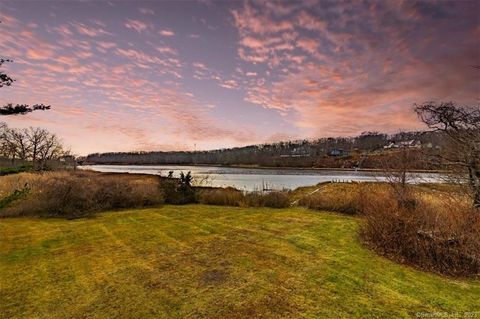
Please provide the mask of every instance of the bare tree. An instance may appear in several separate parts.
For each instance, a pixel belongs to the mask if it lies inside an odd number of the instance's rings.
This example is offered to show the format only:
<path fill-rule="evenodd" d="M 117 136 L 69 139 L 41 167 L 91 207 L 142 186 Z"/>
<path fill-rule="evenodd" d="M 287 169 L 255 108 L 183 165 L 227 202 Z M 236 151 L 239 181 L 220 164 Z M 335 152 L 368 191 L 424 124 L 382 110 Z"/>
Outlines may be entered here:
<path fill-rule="evenodd" d="M 420 160 L 418 151 L 405 145 L 397 149 L 385 159 L 381 162 L 383 174 L 387 183 L 391 186 L 400 206 L 403 206 L 412 204 L 410 190 L 409 186 L 417 177 L 412 171 L 413 168 L 417 166 L 418 161 Z"/>
<path fill-rule="evenodd" d="M 38 157 L 40 164 L 39 169 L 45 169 L 47 161 L 61 158 L 63 156 L 69 155 L 70 152 L 64 149 L 61 142 L 55 134 L 51 134 L 47 132 L 47 133 L 42 141 L 41 147 L 39 148 L 39 152 Z"/>
<path fill-rule="evenodd" d="M 0 155 L 3 157 L 11 160 L 11 164 L 14 166 L 17 153 L 17 147 L 15 143 L 13 141 L 12 132 L 4 122 L 0 122 Z"/>
<path fill-rule="evenodd" d="M 30 145 L 26 134 L 26 130 L 20 130 L 10 129 L 9 131 L 9 135 L 8 137 L 11 142 L 15 145 L 16 153 L 20 159 L 24 161 L 28 160 L 28 158 L 30 151 Z"/>
<path fill-rule="evenodd" d="M 25 130 L 25 136 L 28 141 L 30 150 L 31 152 L 30 156 L 32 161 L 32 164 L 34 171 L 37 167 L 37 161 L 42 150 L 45 146 L 46 141 L 49 135 L 49 134 L 45 129 L 37 128 L 30 127 L 29 129 Z"/>
<path fill-rule="evenodd" d="M 31 161 L 33 169 L 38 170 L 45 169 L 49 160 L 58 160 L 67 157 L 71 157 L 70 152 L 63 147 L 62 143 L 56 135 L 51 133 L 44 129 L 31 127 L 27 129 L 14 129 L 8 128 L 6 124 L 0 122 L 0 155 L 12 161 L 13 166 L 17 158 L 23 161 Z"/>
<path fill-rule="evenodd" d="M 444 137 L 444 144 L 441 151 L 433 155 L 435 160 L 446 166 L 460 178 L 465 181 L 468 186 L 473 199 L 473 206 L 480 210 L 480 107 L 458 106 L 452 102 L 440 103 L 428 102 L 420 105 L 415 104 L 415 111 L 421 120 L 431 129 L 442 132 Z"/>

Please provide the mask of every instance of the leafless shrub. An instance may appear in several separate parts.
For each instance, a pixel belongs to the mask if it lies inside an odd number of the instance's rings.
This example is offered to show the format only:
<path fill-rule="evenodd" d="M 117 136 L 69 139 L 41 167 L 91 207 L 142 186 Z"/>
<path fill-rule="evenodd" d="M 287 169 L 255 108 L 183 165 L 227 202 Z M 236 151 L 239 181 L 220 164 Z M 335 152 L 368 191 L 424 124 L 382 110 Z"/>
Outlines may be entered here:
<path fill-rule="evenodd" d="M 466 200 L 450 196 L 438 197 L 433 202 L 431 198 L 416 198 L 417 205 L 413 207 L 400 206 L 394 193 L 390 192 L 382 195 L 374 194 L 368 197 L 368 204 L 364 208 L 365 219 L 361 229 L 361 235 L 366 244 L 381 254 L 401 262 L 411 264 L 419 268 L 449 275 L 462 276 L 480 276 L 480 215 L 472 213 L 473 209 Z"/>
<path fill-rule="evenodd" d="M 443 139 L 443 144 L 440 150 L 429 155 L 429 160 L 445 166 L 453 177 L 452 181 L 458 181 L 463 185 L 468 186 L 468 193 L 472 198 L 473 207 L 477 208 L 477 213 L 480 212 L 480 106 L 459 106 L 452 102 L 440 103 L 428 102 L 420 105 L 415 105 L 415 111 L 422 122 L 428 125 L 430 129 L 441 132 Z"/>
<path fill-rule="evenodd" d="M 413 150 L 407 146 L 404 146 L 397 150 L 386 160 L 382 161 L 382 174 L 388 184 L 391 188 L 400 206 L 413 206 L 416 204 L 413 196 L 412 195 L 411 183 L 417 178 L 416 174 L 411 171 L 421 159 L 420 153 L 416 150 Z"/>

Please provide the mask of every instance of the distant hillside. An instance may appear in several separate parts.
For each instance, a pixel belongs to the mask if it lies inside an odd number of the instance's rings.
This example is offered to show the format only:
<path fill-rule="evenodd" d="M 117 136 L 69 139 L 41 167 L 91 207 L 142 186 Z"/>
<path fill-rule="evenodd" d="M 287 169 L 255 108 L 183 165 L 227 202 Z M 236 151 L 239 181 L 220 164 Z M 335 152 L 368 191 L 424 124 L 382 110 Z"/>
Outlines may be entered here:
<path fill-rule="evenodd" d="M 429 149 L 433 150 L 441 147 L 441 137 L 439 132 L 406 132 L 390 135 L 374 132 L 366 132 L 356 137 L 323 138 L 315 140 L 307 140 L 282 142 L 208 151 L 136 152 L 98 153 L 88 155 L 83 161 L 84 164 L 167 164 L 190 165 L 200 164 L 211 165 L 240 165 L 274 167 L 302 167 L 335 168 L 380 168 L 385 158 L 394 154 L 396 149 L 407 146 L 413 150 Z M 419 162 L 412 168 L 421 169 L 429 169 L 428 165 Z"/>

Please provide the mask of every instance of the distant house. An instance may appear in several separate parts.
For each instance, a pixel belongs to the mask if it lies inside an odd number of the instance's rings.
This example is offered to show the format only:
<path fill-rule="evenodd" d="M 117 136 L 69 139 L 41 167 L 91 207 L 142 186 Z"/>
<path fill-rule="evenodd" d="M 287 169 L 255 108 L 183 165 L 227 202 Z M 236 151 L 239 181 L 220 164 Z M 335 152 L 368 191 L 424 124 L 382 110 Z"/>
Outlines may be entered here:
<path fill-rule="evenodd" d="M 333 148 L 335 149 L 331 149 L 328 153 L 329 156 L 348 156 L 349 154 L 350 153 L 346 150 L 340 149 Z"/>
<path fill-rule="evenodd" d="M 279 156 L 282 158 L 298 157 L 308 157 L 311 155 L 309 154 L 302 154 L 304 155 L 298 154 L 294 154 L 290 155 L 288 154 L 284 154 Z"/>
<path fill-rule="evenodd" d="M 288 153 L 290 154 L 283 154 L 279 156 L 283 158 L 292 157 L 307 157 L 311 156 L 310 151 L 310 149 L 302 146 L 294 148 Z"/>
<path fill-rule="evenodd" d="M 418 148 L 422 146 L 422 143 L 418 140 L 410 140 L 406 141 L 402 141 L 394 142 L 392 141 L 388 144 L 384 146 L 384 149 L 401 148 L 405 147 L 408 148 Z"/>

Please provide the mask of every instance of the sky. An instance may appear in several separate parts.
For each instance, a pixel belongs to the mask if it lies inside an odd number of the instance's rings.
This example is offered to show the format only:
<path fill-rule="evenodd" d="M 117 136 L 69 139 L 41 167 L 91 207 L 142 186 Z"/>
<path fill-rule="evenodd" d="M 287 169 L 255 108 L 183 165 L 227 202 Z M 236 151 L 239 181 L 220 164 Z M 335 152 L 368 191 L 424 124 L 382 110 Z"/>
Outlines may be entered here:
<path fill-rule="evenodd" d="M 396 132 L 424 128 L 412 111 L 412 104 L 430 101 L 455 101 L 461 104 L 479 105 L 480 72 L 471 65 L 480 65 L 480 1 L 470 1 L 244 1 L 0 1 L 0 56 L 15 61 L 3 65 L 2 70 L 17 80 L 12 86 L 0 88 L 0 103 L 42 103 L 52 105 L 52 110 L 35 112 L 21 116 L 5 116 L 0 119 L 12 127 L 43 127 L 57 134 L 75 154 L 84 155 L 92 152 L 155 150 L 203 150 L 296 139 L 356 135 L 364 131 Z"/>

